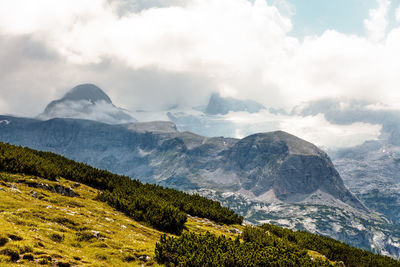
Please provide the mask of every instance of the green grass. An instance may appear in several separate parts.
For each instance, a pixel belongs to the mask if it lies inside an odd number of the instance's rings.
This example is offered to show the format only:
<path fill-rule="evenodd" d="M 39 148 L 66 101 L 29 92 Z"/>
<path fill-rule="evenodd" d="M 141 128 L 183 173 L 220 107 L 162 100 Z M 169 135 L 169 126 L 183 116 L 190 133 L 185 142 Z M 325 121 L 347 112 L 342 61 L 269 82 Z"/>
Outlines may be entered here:
<path fill-rule="evenodd" d="M 163 233 L 154 229 L 141 224 L 114 209 L 103 202 L 95 200 L 98 192 L 96 189 L 83 185 L 75 188 L 72 181 L 61 179 L 55 182 L 31 176 L 0 173 L 0 187 L 7 191 L 0 191 L 0 266 L 36 266 L 40 264 L 52 266 L 58 263 L 68 263 L 81 266 L 158 266 L 154 259 L 155 244 Z M 244 229 L 239 225 L 218 225 L 208 220 L 189 216 L 185 231 L 192 231 L 198 233 L 204 233 L 208 231 L 215 234 L 235 237 L 238 235 L 230 232 L 233 228 Z M 67 197 L 46 190 L 33 188 L 28 186 L 29 182 L 43 183 L 51 185 L 60 184 L 66 187 L 72 187 L 81 197 Z M 151 260 L 147 262 L 142 261 L 138 258 L 144 255 L 150 256 Z M 32 196 L 32 191 L 37 192 L 38 199 Z M 19 192 L 10 188 L 11 185 L 15 185 Z"/>
<path fill-rule="evenodd" d="M 32 188 L 23 183 L 19 183 L 18 180 L 41 182 L 50 184 L 49 181 L 32 177 L 0 173 L 0 186 L 8 191 L 0 191 L 0 255 L 0 266 L 6 266 L 16 264 L 11 261 L 11 255 L 19 254 L 21 258 L 18 262 L 19 265 L 30 266 L 40 263 L 46 263 L 50 265 L 59 262 L 67 262 L 73 265 L 88 266 L 134 266 L 143 264 L 156 265 L 153 260 L 145 263 L 137 259 L 142 255 L 148 255 L 153 259 L 155 244 L 162 233 L 142 225 L 136 222 L 102 202 L 94 200 L 98 192 L 92 188 L 83 185 L 74 189 L 82 196 L 72 198 L 63 196 L 45 190 Z M 61 185 L 73 187 L 73 182 L 61 180 Z M 35 190 L 42 199 L 32 198 L 31 190 Z M 20 192 L 14 192 L 8 187 L 12 184 L 16 185 Z M 11 235 L 16 236 L 23 240 L 9 240 Z"/>

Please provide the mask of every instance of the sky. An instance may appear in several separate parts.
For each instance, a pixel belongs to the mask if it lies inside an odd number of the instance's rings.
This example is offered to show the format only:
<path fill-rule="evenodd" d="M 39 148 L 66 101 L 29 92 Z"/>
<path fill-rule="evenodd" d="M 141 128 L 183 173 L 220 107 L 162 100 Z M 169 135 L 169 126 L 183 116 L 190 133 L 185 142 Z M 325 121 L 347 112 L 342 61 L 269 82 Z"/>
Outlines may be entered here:
<path fill-rule="evenodd" d="M 346 103 L 351 100 L 365 101 L 383 109 L 400 110 L 400 0 L 217 0 L 17 0 L 2 0 L 0 6 L 0 114 L 12 114 L 20 116 L 35 116 L 41 112 L 48 102 L 60 97 L 77 84 L 89 82 L 99 85 L 110 96 L 117 105 L 130 110 L 162 110 L 174 105 L 189 107 L 206 104 L 209 97 L 215 91 L 224 96 L 255 100 L 268 107 L 290 110 L 297 106 L 327 99 L 337 99 Z"/>

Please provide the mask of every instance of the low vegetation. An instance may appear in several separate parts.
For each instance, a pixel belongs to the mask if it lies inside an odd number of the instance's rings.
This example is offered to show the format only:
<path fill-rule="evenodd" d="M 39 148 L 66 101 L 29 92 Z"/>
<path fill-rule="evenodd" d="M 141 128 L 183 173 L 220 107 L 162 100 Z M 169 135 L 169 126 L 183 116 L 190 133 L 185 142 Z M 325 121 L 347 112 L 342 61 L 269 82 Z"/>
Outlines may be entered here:
<path fill-rule="evenodd" d="M 77 186 L 75 182 L 60 178 L 56 181 L 51 181 L 34 176 L 0 172 L 0 266 L 35 266 L 39 265 L 60 266 L 159 266 L 155 260 L 155 247 L 156 243 L 164 233 L 140 223 L 111 207 L 106 203 L 97 200 L 99 190 L 83 185 Z M 210 231 L 217 235 L 224 235 L 234 238 L 238 235 L 228 232 L 233 228 L 243 229 L 240 225 L 231 226 L 217 224 L 207 219 L 188 216 L 184 231 L 203 233 Z M 50 186 L 61 185 L 73 189 L 80 197 L 70 197 L 41 188 L 32 188 L 31 184 L 46 184 Z"/>
<path fill-rule="evenodd" d="M 382 266 L 400 266 L 400 262 L 388 257 L 373 254 L 369 252 L 354 248 L 332 239 L 304 232 L 297 232 L 271 225 L 264 225 L 260 227 L 247 226 L 241 235 L 234 239 L 209 233 L 204 234 L 186 233 L 177 238 L 170 236 L 162 235 L 156 246 L 156 258 L 159 263 L 169 266 L 368 266 L 373 267 Z"/>
<path fill-rule="evenodd" d="M 3 172 L 0 176 L 0 244 L 0 266 L 7 266 L 15 264 L 22 266 L 35 266 L 39 265 L 60 266 L 135 266 L 155 264 L 154 259 L 155 243 L 163 233 L 139 223 L 117 211 L 105 203 L 97 200 L 98 190 L 84 185 L 75 188 L 73 182 L 60 178 L 58 182 L 53 182 L 33 176 L 8 174 Z M 81 197 L 68 197 L 40 188 L 33 189 L 28 185 L 32 182 L 54 184 L 60 184 L 66 187 L 72 187 Z M 138 259 L 144 255 L 151 257 L 146 263 Z"/>
<path fill-rule="evenodd" d="M 260 226 L 241 226 L 242 218 L 218 203 L 196 195 L 190 195 L 174 190 L 146 184 L 75 162 L 51 153 L 46 153 L 0 143 L 0 266 L 35 266 L 40 265 L 57 266 L 156 266 L 160 264 L 170 266 L 400 266 L 400 262 L 393 259 L 354 248 L 332 239 L 300 231 L 297 232 L 268 224 Z"/>
<path fill-rule="evenodd" d="M 265 224 L 259 227 L 263 231 L 271 234 L 286 242 L 289 242 L 305 249 L 316 251 L 326 256 L 329 260 L 342 262 L 347 266 L 400 266 L 400 262 L 389 257 L 379 255 L 363 250 L 355 248 L 331 238 L 313 234 L 303 231 L 295 231 L 269 224 Z"/>
<path fill-rule="evenodd" d="M 108 203 L 108 204 L 136 220 L 144 222 L 160 230 L 172 233 L 179 233 L 183 230 L 188 214 L 213 220 L 218 223 L 233 224 L 242 224 L 243 218 L 227 208 L 221 206 L 219 202 L 213 201 L 200 196 L 187 194 L 176 190 L 164 188 L 156 185 L 144 184 L 138 181 L 125 176 L 116 175 L 106 171 L 97 169 L 85 164 L 76 162 L 56 154 L 48 152 L 43 152 L 11 145 L 0 142 L 0 171 L 5 171 L 13 173 L 20 173 L 39 176 L 47 179 L 54 180 L 61 177 L 84 184 L 102 190 L 98 197 L 98 199 Z"/>
<path fill-rule="evenodd" d="M 238 236 L 235 240 L 222 236 L 218 236 L 208 233 L 204 235 L 200 235 L 193 233 L 182 234 L 179 238 L 162 236 L 156 246 L 156 258 L 158 262 L 170 266 L 266 266 L 330 266 L 329 261 L 320 259 L 312 260 L 306 251 L 288 243 L 278 242 L 275 244 L 271 245 L 266 242 L 258 242 L 260 239 L 241 241 Z"/>

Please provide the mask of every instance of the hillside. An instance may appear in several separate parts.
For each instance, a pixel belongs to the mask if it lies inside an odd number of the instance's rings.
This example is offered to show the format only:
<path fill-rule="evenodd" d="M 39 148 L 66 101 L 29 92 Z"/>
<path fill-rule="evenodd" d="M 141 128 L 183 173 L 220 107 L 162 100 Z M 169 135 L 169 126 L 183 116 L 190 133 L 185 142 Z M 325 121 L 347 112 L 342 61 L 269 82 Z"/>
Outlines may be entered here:
<path fill-rule="evenodd" d="M 0 266 L 6 266 L 11 265 L 10 256 L 13 251 L 15 256 L 19 254 L 21 258 L 17 263 L 21 266 L 29 266 L 39 264 L 66 266 L 60 263 L 68 263 L 74 266 L 134 266 L 143 264 L 150 265 L 155 265 L 154 256 L 155 245 L 163 233 L 155 229 L 139 223 L 114 209 L 105 203 L 95 200 L 98 193 L 96 189 L 61 178 L 56 181 L 51 181 L 29 175 L 16 175 L 3 172 L 0 175 L 0 247 L 0 254 Z M 223 234 L 231 237 L 238 235 L 228 232 L 234 228 L 242 229 L 240 225 L 230 226 L 218 226 L 207 220 L 189 217 L 185 225 L 188 231 L 199 232 L 211 231 L 218 234 Z M 32 184 L 45 184 L 50 187 L 59 186 L 73 189 L 79 196 L 73 197 L 67 196 L 42 188 L 33 188 Z"/>
<path fill-rule="evenodd" d="M 228 223 L 241 222 L 241 218 L 217 203 L 195 195 L 191 195 L 155 186 L 147 186 L 133 180 L 133 185 L 123 177 L 93 168 L 87 165 L 75 162 L 54 154 L 0 143 L 0 257 L 1 266 L 16 265 L 85 266 L 117 266 L 154 265 L 158 263 L 169 265 L 198 266 L 209 264 L 216 266 L 268 266 L 272 265 L 285 266 L 324 266 L 337 265 L 341 262 L 352 267 L 358 261 L 364 266 L 400 266 L 395 260 L 350 247 L 335 240 L 303 232 L 295 232 L 271 225 L 265 225 L 258 227 L 223 224 Z M 184 225 L 177 235 L 164 233 L 180 227 L 170 228 L 155 223 L 152 217 L 141 216 L 141 223 L 132 218 L 137 218 L 137 213 L 154 215 L 160 222 L 171 223 L 163 218 L 165 211 L 171 211 L 170 207 L 161 205 L 162 200 L 175 207 L 169 215 L 173 217 L 180 213 L 185 215 Z M 153 196 L 147 211 L 134 207 L 141 199 L 135 197 L 136 191 L 131 191 L 130 197 L 124 194 L 125 189 L 141 188 L 143 195 Z M 205 213 L 200 213 L 193 208 L 191 201 L 198 205 L 204 203 L 209 205 Z M 193 217 L 186 214 L 196 212 L 205 217 L 212 218 L 216 223 L 204 218 Z M 186 200 L 187 207 L 179 207 L 178 202 Z M 174 193 L 175 202 L 168 198 L 169 193 Z M 175 211 L 178 207 L 186 213 Z M 69 172 L 75 169 L 74 176 Z M 154 230 L 164 228 L 164 231 Z"/>

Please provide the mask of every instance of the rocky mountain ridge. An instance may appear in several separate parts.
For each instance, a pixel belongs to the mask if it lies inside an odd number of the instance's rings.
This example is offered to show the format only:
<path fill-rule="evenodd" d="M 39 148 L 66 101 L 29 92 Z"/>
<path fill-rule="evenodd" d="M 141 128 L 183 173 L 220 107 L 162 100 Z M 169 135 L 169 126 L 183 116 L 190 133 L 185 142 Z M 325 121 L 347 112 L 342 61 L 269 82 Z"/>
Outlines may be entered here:
<path fill-rule="evenodd" d="M 135 123 L 112 125 L 86 120 L 68 119 L 53 119 L 45 121 L 7 116 L 0 116 L 0 120 L 9 122 L 0 126 L 0 140 L 6 142 L 58 153 L 75 160 L 91 164 L 96 167 L 137 178 L 143 181 L 193 192 L 200 193 L 205 189 L 223 197 L 217 199 L 238 212 L 251 222 L 262 223 L 268 220 L 277 224 L 288 221 L 288 226 L 298 229 L 310 229 L 315 232 L 329 235 L 363 248 L 375 248 L 377 252 L 398 256 L 400 245 L 396 245 L 400 236 L 392 230 L 390 221 L 368 212 L 362 203 L 347 190 L 329 158 L 325 153 L 310 143 L 283 132 L 262 133 L 240 139 L 217 137 L 209 138 L 188 132 L 179 132 L 170 122 L 142 123 Z M 349 223 L 348 218 L 362 225 L 355 228 L 347 227 Z M 271 209 L 266 207 L 278 207 L 279 213 L 271 213 Z M 360 237 L 354 239 L 355 229 Z M 337 217 L 338 210 L 345 215 Z"/>
<path fill-rule="evenodd" d="M 24 145 L 38 149 L 61 153 L 79 161 L 87 162 L 101 168 L 106 167 L 112 171 L 125 174 L 168 186 L 180 187 L 177 181 L 182 180 L 190 183 L 189 189 L 217 187 L 222 190 L 247 192 L 249 195 L 260 196 L 272 190 L 278 200 L 286 202 L 298 202 L 304 200 L 315 191 L 320 190 L 355 208 L 363 208 L 362 204 L 347 190 L 327 155 L 312 144 L 281 131 L 252 135 L 243 139 L 221 138 L 209 138 L 186 132 L 180 133 L 169 123 L 133 123 L 114 126 L 91 121 L 67 119 L 54 119 L 46 121 L 38 121 L 25 119 L 23 125 L 16 126 L 12 117 L 1 117 L 2 120 L 7 120 L 11 123 L 3 127 L 0 136 L 2 141 Z M 110 152 L 122 148 L 118 154 Z M 83 148 L 85 153 L 80 152 Z"/>

